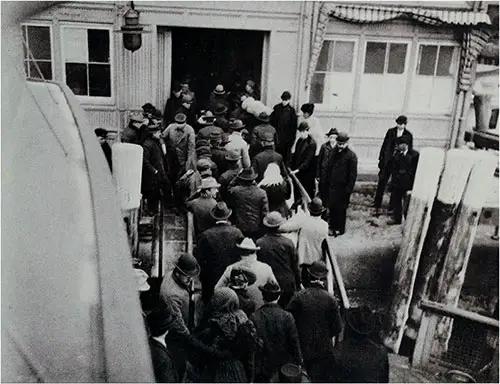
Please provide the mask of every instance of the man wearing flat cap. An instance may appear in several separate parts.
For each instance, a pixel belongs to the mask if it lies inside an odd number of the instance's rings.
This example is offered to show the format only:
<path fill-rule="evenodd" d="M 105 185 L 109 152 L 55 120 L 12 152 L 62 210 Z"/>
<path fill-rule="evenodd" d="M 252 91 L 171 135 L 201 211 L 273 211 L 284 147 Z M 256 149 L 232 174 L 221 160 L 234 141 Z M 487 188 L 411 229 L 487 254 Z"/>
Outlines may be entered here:
<path fill-rule="evenodd" d="M 327 181 L 329 193 L 329 236 L 338 236 L 345 233 L 346 213 L 356 180 L 357 176 L 357 166 L 358 162 L 356 154 L 348 147 L 349 136 L 345 132 L 340 132 L 337 136 L 335 148 L 332 155 L 328 166 Z"/>
<path fill-rule="evenodd" d="M 276 129 L 277 133 L 278 142 L 276 145 L 276 151 L 282 155 L 286 165 L 290 155 L 290 151 L 295 138 L 298 124 L 297 121 L 297 113 L 294 107 L 290 105 L 291 96 L 290 92 L 284 91 L 281 96 L 281 102 L 275 105 L 270 116 L 270 124 Z"/>
<path fill-rule="evenodd" d="M 381 208 L 383 197 L 391 172 L 392 161 L 396 150 L 403 136 L 407 142 L 409 149 L 413 149 L 413 137 L 411 132 L 407 130 L 407 117 L 403 115 L 397 117 L 396 122 L 396 126 L 387 130 L 379 155 L 378 163 L 379 173 L 379 179 L 376 192 L 374 198 L 373 206 L 376 210 L 375 214 L 378 215 L 378 210 Z"/>
<path fill-rule="evenodd" d="M 261 139 L 260 144 L 262 147 L 262 151 L 253 158 L 252 165 L 254 169 L 258 176 L 256 180 L 257 182 L 261 181 L 267 168 L 270 163 L 275 163 L 279 166 L 281 175 L 284 177 L 288 176 L 286 170 L 282 155 L 281 155 L 274 150 L 274 139 L 273 135 L 269 132 L 265 132 L 261 134 Z"/>

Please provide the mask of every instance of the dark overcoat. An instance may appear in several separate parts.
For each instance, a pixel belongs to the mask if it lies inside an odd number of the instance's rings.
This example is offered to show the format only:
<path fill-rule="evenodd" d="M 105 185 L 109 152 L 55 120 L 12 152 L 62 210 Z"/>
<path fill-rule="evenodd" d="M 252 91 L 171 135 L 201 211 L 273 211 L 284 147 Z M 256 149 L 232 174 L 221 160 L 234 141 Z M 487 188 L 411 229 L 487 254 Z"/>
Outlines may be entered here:
<path fill-rule="evenodd" d="M 397 127 L 394 127 L 387 130 L 379 155 L 379 164 L 378 162 L 379 169 L 385 169 L 389 164 L 393 157 L 396 148 L 400 141 L 400 138 L 397 137 Z M 406 136 L 410 142 L 408 146 L 411 150 L 413 147 L 413 137 L 411 132 L 405 129 L 404 130 L 402 136 Z"/>
<path fill-rule="evenodd" d="M 229 186 L 227 196 L 227 205 L 233 210 L 232 217 L 232 221 L 243 233 L 258 233 L 262 228 L 262 221 L 269 211 L 268 201 L 266 192 L 254 184 L 249 185 L 241 185 Z"/>
<path fill-rule="evenodd" d="M 210 214 L 210 213 L 217 203 L 217 201 L 210 197 L 205 197 L 201 196 L 197 198 L 188 202 L 187 205 L 188 209 L 193 212 L 194 222 L 195 235 L 199 235 L 204 231 L 212 227 L 216 223 Z"/>
<path fill-rule="evenodd" d="M 316 172 L 316 164 L 315 160 L 316 144 L 314 140 L 310 135 L 307 138 L 298 140 L 296 145 L 295 152 L 292 154 L 291 169 L 294 170 L 298 169 L 299 171 L 296 175 L 299 180 L 309 194 L 311 198 L 313 198 L 314 190 L 314 184 Z"/>
<path fill-rule="evenodd" d="M 392 181 L 391 183 L 393 190 L 396 189 L 403 191 L 407 191 L 412 189 L 417 167 L 418 164 L 419 154 L 416 150 L 408 150 L 405 156 L 401 153 L 397 153 L 393 159 L 392 174 Z"/>
<path fill-rule="evenodd" d="M 334 152 L 334 147 L 331 146 L 330 142 L 326 142 L 321 146 L 318 158 L 316 178 L 320 179 L 319 180 L 318 188 L 319 196 L 322 200 L 324 206 L 327 207 L 329 206 L 329 199 L 328 176 L 328 168 L 329 162 Z"/>
<path fill-rule="evenodd" d="M 221 197 L 223 201 L 227 201 L 227 190 L 229 185 L 233 179 L 237 176 L 241 169 L 241 167 L 236 167 L 238 168 L 233 168 L 229 169 L 221 174 L 218 181 L 221 186 L 220 185 L 219 192 Z"/>
<path fill-rule="evenodd" d="M 257 253 L 258 260 L 267 264 L 271 267 L 276 278 L 282 290 L 289 293 L 294 292 L 300 285 L 300 275 L 298 267 L 298 258 L 296 248 L 291 240 L 279 233 L 268 233 L 256 241 L 257 246 L 261 248 Z"/>
<path fill-rule="evenodd" d="M 255 156 L 252 162 L 252 166 L 257 174 L 258 176 L 256 180 L 261 181 L 264 175 L 264 173 L 270 163 L 276 163 L 279 167 L 282 175 L 284 178 L 287 174 L 284 162 L 282 156 L 271 148 L 266 148 Z"/>
<path fill-rule="evenodd" d="M 275 105 L 270 117 L 270 124 L 276 128 L 277 136 L 276 150 L 283 155 L 285 153 L 290 149 L 296 137 L 297 125 L 297 115 L 295 109 L 290 105 L 284 106 L 280 103 Z"/>
<path fill-rule="evenodd" d="M 202 295 L 205 300 L 211 297 L 214 287 L 228 266 L 238 261 L 240 258 L 235 245 L 243 239 L 242 231 L 226 222 L 217 224 L 203 232 L 197 238 L 197 246 L 195 255 L 201 268 Z"/>
<path fill-rule="evenodd" d="M 160 188 L 170 191 L 171 186 L 167 174 L 167 164 L 160 145 L 160 141 L 149 136 L 142 144 L 143 150 L 143 166 L 141 190 L 143 194 L 158 193 Z"/>
<path fill-rule="evenodd" d="M 167 100 L 167 101 L 165 105 L 163 116 L 163 126 L 166 127 L 175 121 L 175 116 L 177 112 L 180 108 L 182 104 L 182 94 L 180 97 L 176 97 L 172 91 L 171 97 Z"/>
<path fill-rule="evenodd" d="M 328 177 L 329 201 L 330 205 L 335 204 L 342 206 L 348 205 L 350 196 L 353 190 L 357 176 L 357 156 L 349 147 L 339 152 L 335 149 L 331 156 L 328 168 Z"/>
<path fill-rule="evenodd" d="M 149 342 L 155 379 L 157 383 L 174 383 L 179 381 L 177 370 L 170 354 L 167 348 L 159 342 L 151 337 L 150 336 Z"/>
<path fill-rule="evenodd" d="M 294 318 L 290 313 L 284 310 L 277 304 L 270 303 L 262 306 L 255 312 L 251 318 L 257 330 L 258 335 L 263 341 L 263 348 L 261 352 L 256 355 L 255 370 L 256 378 L 258 382 L 269 382 L 274 373 L 278 371 L 283 364 L 292 363 L 298 365 L 302 365 L 302 357 L 299 338 Z"/>
<path fill-rule="evenodd" d="M 222 175 L 228 168 L 228 163 L 225 157 L 231 153 L 223 147 L 213 147 L 211 148 L 212 158 L 211 156 L 212 161 L 216 164 L 219 174 Z"/>
<path fill-rule="evenodd" d="M 290 198 L 291 192 L 290 184 L 284 179 L 283 182 L 279 184 L 264 185 L 259 186 L 266 192 L 268 198 L 269 206 L 269 212 L 276 211 L 280 212 L 283 217 L 288 217 L 290 212 L 289 208 L 286 202 L 286 200 Z"/>

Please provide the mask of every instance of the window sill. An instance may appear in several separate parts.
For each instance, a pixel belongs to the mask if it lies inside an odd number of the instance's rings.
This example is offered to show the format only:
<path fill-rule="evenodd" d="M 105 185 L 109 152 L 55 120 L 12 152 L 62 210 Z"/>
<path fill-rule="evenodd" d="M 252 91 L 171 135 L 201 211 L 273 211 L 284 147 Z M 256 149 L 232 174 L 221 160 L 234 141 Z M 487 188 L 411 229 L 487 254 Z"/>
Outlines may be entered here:
<path fill-rule="evenodd" d="M 95 105 L 102 106 L 114 106 L 116 105 L 114 97 L 97 97 L 81 96 L 75 95 L 76 98 L 82 106 L 91 106 Z"/>

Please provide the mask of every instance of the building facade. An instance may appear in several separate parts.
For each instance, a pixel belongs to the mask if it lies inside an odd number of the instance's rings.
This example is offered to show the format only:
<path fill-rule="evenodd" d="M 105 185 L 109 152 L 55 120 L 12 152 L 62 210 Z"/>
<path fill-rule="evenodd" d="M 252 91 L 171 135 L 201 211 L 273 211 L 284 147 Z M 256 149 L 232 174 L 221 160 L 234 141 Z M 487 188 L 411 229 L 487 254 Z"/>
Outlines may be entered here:
<path fill-rule="evenodd" d="M 430 2 L 407 2 L 403 8 L 390 2 L 373 3 L 275 2 L 140 2 L 134 4 L 147 33 L 142 35 L 142 47 L 133 53 L 123 48 L 122 35 L 115 33 L 123 24 L 123 17 L 129 6 L 129 2 L 95 2 L 63 3 L 31 18 L 22 24 L 25 70 L 29 77 L 40 77 L 65 82 L 77 96 L 93 125 L 118 130 L 125 126 L 130 112 L 139 110 L 144 103 L 150 102 L 161 109 L 169 96 L 172 82 L 186 75 L 192 78 L 192 87 L 199 95 L 206 94 L 220 81 L 228 88 L 234 82 L 252 78 L 260 87 L 262 101 L 270 106 L 278 103 L 281 92 L 289 90 L 297 110 L 303 102 L 315 102 L 317 115 L 325 132 L 334 126 L 350 133 L 352 145 L 360 157 L 360 172 L 375 172 L 379 148 L 386 130 L 393 126 L 396 115 L 405 114 L 410 118 L 408 128 L 414 133 L 416 149 L 428 146 L 448 147 L 455 144 L 458 133 L 458 122 L 470 91 L 461 85 L 471 71 L 464 71 L 465 67 L 473 68 L 474 53 L 468 52 L 468 47 L 481 45 L 484 38 L 466 40 L 471 31 L 483 31 L 490 22 L 485 12 L 464 2 L 439 2 L 435 9 Z"/>

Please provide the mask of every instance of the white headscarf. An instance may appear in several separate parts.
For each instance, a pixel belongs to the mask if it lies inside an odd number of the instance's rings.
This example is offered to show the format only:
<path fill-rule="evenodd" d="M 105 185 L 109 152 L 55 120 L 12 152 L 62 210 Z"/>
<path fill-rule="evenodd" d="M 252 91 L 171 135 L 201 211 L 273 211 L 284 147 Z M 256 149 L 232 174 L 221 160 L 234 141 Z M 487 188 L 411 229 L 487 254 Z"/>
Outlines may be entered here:
<path fill-rule="evenodd" d="M 284 180 L 281 174 L 278 164 L 274 163 L 270 163 L 267 167 L 264 173 L 263 180 L 258 184 L 259 188 L 261 186 L 274 185 L 283 183 Z"/>

